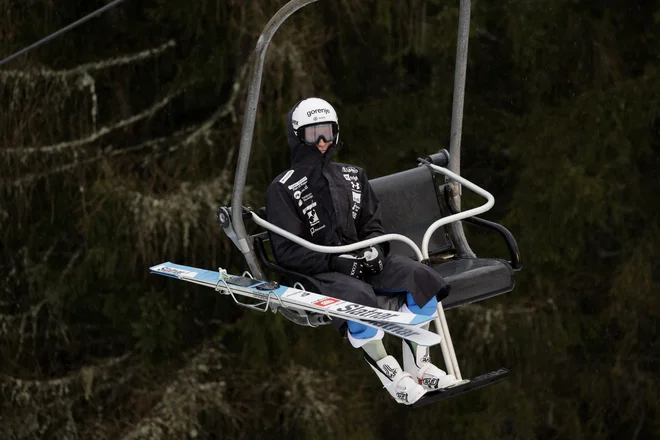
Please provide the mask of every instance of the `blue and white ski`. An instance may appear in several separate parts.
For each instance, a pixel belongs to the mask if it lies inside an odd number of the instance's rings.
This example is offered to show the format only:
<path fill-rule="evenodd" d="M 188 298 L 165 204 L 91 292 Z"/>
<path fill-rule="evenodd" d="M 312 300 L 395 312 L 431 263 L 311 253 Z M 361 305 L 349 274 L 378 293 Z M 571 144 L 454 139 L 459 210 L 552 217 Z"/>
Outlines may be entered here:
<path fill-rule="evenodd" d="M 436 333 L 420 328 L 420 326 L 432 320 L 430 316 L 399 312 L 366 306 L 311 292 L 280 285 L 274 287 L 268 282 L 187 266 L 167 262 L 149 268 L 151 272 L 212 288 L 224 294 L 229 294 L 227 287 L 231 288 L 231 293 L 263 301 L 271 305 L 321 314 L 331 317 L 359 322 L 371 327 L 379 328 L 388 333 L 424 346 L 432 346 L 440 343 L 441 337 Z"/>

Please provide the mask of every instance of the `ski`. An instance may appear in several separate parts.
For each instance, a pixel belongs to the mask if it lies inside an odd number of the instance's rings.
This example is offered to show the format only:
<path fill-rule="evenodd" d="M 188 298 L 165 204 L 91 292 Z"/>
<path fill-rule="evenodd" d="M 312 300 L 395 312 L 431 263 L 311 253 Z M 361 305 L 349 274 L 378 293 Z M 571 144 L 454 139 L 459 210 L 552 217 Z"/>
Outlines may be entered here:
<path fill-rule="evenodd" d="M 432 346 L 440 343 L 441 337 L 436 333 L 420 328 L 420 326 L 435 318 L 430 316 L 405 313 L 370 307 L 311 292 L 280 285 L 276 283 L 258 280 L 247 277 L 236 276 L 208 270 L 166 262 L 150 268 L 150 272 L 213 288 L 226 294 L 237 294 L 262 301 L 266 304 L 321 314 L 334 318 L 344 319 L 362 323 L 368 326 L 377 328 L 401 338 L 406 339 L 424 346 Z"/>

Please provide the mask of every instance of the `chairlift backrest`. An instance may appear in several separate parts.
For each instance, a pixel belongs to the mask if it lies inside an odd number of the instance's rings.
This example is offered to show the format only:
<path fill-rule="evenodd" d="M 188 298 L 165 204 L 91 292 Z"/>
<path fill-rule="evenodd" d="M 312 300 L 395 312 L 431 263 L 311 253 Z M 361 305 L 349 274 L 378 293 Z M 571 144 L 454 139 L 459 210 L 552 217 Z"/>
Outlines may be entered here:
<path fill-rule="evenodd" d="M 381 215 L 385 232 L 401 234 L 413 240 L 421 248 L 423 235 L 432 222 L 443 216 L 436 194 L 433 177 L 428 168 L 423 166 L 370 180 L 371 185 L 380 200 Z M 433 235 L 429 244 L 429 253 L 454 248 L 444 229 L 440 229 Z M 414 254 L 410 247 L 401 242 L 393 241 L 390 245 L 390 252 L 407 256 L 414 257 Z"/>

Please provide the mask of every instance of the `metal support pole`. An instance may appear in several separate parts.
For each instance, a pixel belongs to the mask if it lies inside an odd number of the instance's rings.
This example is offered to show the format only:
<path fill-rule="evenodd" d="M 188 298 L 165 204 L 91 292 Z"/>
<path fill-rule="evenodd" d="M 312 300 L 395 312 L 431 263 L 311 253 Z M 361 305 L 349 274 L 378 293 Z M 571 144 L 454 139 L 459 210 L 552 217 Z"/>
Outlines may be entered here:
<path fill-rule="evenodd" d="M 449 374 L 453 374 L 457 380 L 462 380 L 461 372 L 457 360 L 454 349 L 453 341 L 452 341 L 443 307 L 441 302 L 439 302 L 437 307 L 438 317 L 435 322 L 436 326 L 440 325 L 439 332 L 442 338 L 442 343 L 446 345 L 446 354 L 443 346 L 443 355 Z"/>
<path fill-rule="evenodd" d="M 460 0 L 460 6 L 455 73 L 451 128 L 450 145 L 450 160 L 448 168 L 453 172 L 460 175 L 461 145 L 465 89 L 466 79 L 470 25 L 471 0 Z M 461 222 L 456 222 L 451 225 L 453 234 L 457 242 L 456 244 L 461 255 L 474 258 L 475 254 L 469 246 Z M 457 208 L 461 209 L 461 187 L 459 183 L 454 182 L 454 197 Z"/>

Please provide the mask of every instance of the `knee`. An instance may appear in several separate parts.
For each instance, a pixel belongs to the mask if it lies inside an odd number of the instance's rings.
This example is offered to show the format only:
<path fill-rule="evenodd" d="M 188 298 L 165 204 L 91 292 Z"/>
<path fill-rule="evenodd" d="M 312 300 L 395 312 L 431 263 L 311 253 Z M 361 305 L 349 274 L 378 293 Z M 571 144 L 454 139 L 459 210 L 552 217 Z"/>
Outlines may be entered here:
<path fill-rule="evenodd" d="M 348 330 L 347 335 L 352 347 L 359 348 L 372 341 L 383 339 L 384 333 L 382 330 L 367 326 L 363 324 L 351 321 L 347 321 Z"/>
<path fill-rule="evenodd" d="M 377 329 L 358 322 L 351 321 L 347 321 L 347 326 L 350 333 L 354 338 L 359 339 L 367 339 L 371 338 L 376 335 Z"/>
<path fill-rule="evenodd" d="M 368 288 L 360 289 L 356 290 L 355 295 L 355 299 L 351 301 L 365 306 L 378 308 L 378 303 L 375 292 L 370 287 Z"/>
<path fill-rule="evenodd" d="M 436 312 L 438 301 L 436 297 L 431 298 L 427 303 L 421 306 L 416 303 L 414 299 L 412 294 L 407 293 L 406 298 L 406 302 L 408 307 L 410 311 L 416 314 L 431 316 Z"/>

